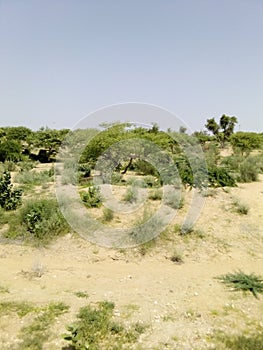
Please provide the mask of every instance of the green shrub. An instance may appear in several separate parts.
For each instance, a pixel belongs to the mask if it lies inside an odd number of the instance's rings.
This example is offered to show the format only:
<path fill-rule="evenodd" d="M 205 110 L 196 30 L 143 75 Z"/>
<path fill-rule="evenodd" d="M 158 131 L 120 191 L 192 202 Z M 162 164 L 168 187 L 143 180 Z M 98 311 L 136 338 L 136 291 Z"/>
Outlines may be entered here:
<path fill-rule="evenodd" d="M 111 184 L 117 184 L 121 183 L 121 182 L 123 178 L 123 176 L 118 172 L 113 172 L 111 178 Z"/>
<path fill-rule="evenodd" d="M 109 222 L 112 221 L 114 217 L 114 213 L 113 210 L 112 210 L 109 208 L 104 208 L 103 211 L 103 219 L 101 219 L 105 222 Z"/>
<path fill-rule="evenodd" d="M 243 183 L 257 181 L 258 179 L 258 175 L 260 171 L 257 161 L 255 157 L 249 156 L 240 164 L 239 171 L 238 181 L 241 182 L 245 182 Z"/>
<path fill-rule="evenodd" d="M 154 176 L 150 175 L 148 175 L 144 177 L 144 181 L 147 187 L 156 187 L 160 185 L 160 182 L 158 178 Z"/>
<path fill-rule="evenodd" d="M 60 211 L 56 199 L 32 199 L 25 203 L 23 207 L 20 210 L 19 223 L 24 229 L 24 231 L 17 227 L 17 222 L 10 223 L 10 229 L 8 235 L 11 238 L 15 238 L 21 234 L 21 232 L 34 238 L 38 240 L 47 240 L 52 238 L 68 230 L 69 228 L 67 223 Z"/>
<path fill-rule="evenodd" d="M 243 335 L 245 334 L 227 334 L 223 332 L 216 332 L 215 336 L 214 337 L 217 342 L 220 342 L 220 346 L 215 349 L 219 349 L 240 350 L 262 350 L 263 348 L 262 343 L 263 345 L 263 330 L 260 332 L 254 332 L 249 334 Z M 222 348 L 221 343 L 224 347 Z"/>
<path fill-rule="evenodd" d="M 4 208 L 6 210 L 14 210 L 19 206 L 21 205 L 22 201 L 22 190 L 20 189 L 13 189 L 13 185 L 11 182 L 11 178 L 10 173 L 7 171 L 3 173 L 3 174 L 0 178 L 0 207 Z"/>
<path fill-rule="evenodd" d="M 132 345 L 136 342 L 145 329 L 145 325 L 139 323 L 131 324 L 128 329 L 123 324 L 113 320 L 113 316 L 114 304 L 110 302 L 105 301 L 98 303 L 98 307 L 93 307 L 89 305 L 81 308 L 77 316 L 77 321 L 67 327 L 68 334 L 63 334 L 63 338 L 70 343 L 71 347 L 76 350 L 106 350 L 110 349 L 119 350 L 130 349 Z"/>
<path fill-rule="evenodd" d="M 171 190 L 165 195 L 164 202 L 167 206 L 169 206 L 174 209 L 180 209 L 183 207 L 184 203 L 184 201 L 181 195 L 181 192 L 177 192 L 179 191 L 171 187 Z"/>
<path fill-rule="evenodd" d="M 154 189 L 153 191 L 152 189 L 149 195 L 149 199 L 154 200 L 154 201 L 157 200 L 161 200 L 163 195 L 163 193 L 161 189 Z"/>
<path fill-rule="evenodd" d="M 138 195 L 138 191 L 136 187 L 128 187 L 122 199 L 123 201 L 132 203 L 137 201 Z"/>
<path fill-rule="evenodd" d="M 257 299 L 259 293 L 263 293 L 263 278 L 252 273 L 253 274 L 246 274 L 240 270 L 234 273 L 228 273 L 228 274 L 217 277 L 221 282 L 232 288 L 237 291 L 247 291 L 251 292 Z"/>
<path fill-rule="evenodd" d="M 249 211 L 249 206 L 247 204 L 243 203 L 242 204 L 239 200 L 235 199 L 237 200 L 234 200 L 233 204 L 237 213 L 245 215 L 247 215 Z"/>
<path fill-rule="evenodd" d="M 80 194 L 81 199 L 86 207 L 89 208 L 97 208 L 101 206 L 102 204 L 102 199 L 100 193 L 99 188 L 95 186 L 89 186 L 87 189 L 87 191 L 81 191 Z"/>

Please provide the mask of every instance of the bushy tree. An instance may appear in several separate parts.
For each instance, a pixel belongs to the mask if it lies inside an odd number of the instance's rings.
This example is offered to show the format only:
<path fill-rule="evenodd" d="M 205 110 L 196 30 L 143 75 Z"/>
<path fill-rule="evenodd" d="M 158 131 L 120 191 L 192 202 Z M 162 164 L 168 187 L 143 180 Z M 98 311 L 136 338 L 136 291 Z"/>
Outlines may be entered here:
<path fill-rule="evenodd" d="M 229 140 L 234 131 L 235 124 L 237 124 L 237 118 L 233 116 L 231 117 L 224 114 L 223 114 L 220 119 L 219 123 L 216 122 L 214 118 L 207 119 L 207 122 L 205 126 L 210 132 L 212 132 L 220 144 L 223 149 L 225 146 L 226 141 L 230 141 Z"/>
<path fill-rule="evenodd" d="M 21 157 L 22 146 L 20 142 L 13 140 L 5 140 L 7 141 L 2 141 L 0 144 L 0 160 L 1 162 L 10 161 L 17 161 L 21 160 L 22 155 Z"/>
<path fill-rule="evenodd" d="M 3 173 L 3 174 L 0 178 L 0 206 L 6 210 L 13 210 L 17 208 L 22 202 L 22 190 L 20 189 L 13 189 L 13 185 L 11 182 L 11 178 L 10 173 L 7 171 Z"/>

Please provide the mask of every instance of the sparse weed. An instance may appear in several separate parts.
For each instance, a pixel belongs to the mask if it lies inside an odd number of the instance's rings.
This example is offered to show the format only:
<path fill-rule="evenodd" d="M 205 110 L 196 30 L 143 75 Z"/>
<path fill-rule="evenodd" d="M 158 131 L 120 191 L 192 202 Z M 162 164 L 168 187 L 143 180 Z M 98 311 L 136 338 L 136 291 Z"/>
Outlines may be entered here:
<path fill-rule="evenodd" d="M 241 202 L 237 199 L 236 198 L 233 202 L 233 206 L 234 206 L 236 212 L 242 215 L 247 215 L 249 211 L 249 206 L 246 204 Z"/>
<path fill-rule="evenodd" d="M 86 292 L 80 291 L 73 293 L 79 298 L 88 298 L 89 296 L 90 295 Z"/>
<path fill-rule="evenodd" d="M 16 216 L 10 217 L 9 230 L 5 233 L 5 237 L 13 239 L 20 238 L 31 238 L 35 239 L 39 241 L 46 242 L 55 237 L 63 233 L 68 231 L 69 227 L 65 219 L 61 213 L 59 209 L 58 204 L 56 200 L 51 198 L 49 199 L 44 198 L 42 199 L 33 199 L 26 202 L 24 206 L 20 209 L 20 213 Z"/>
<path fill-rule="evenodd" d="M 251 292 L 254 296 L 256 298 L 258 298 L 258 294 L 263 292 L 263 278 L 252 273 L 253 274 L 246 274 L 240 270 L 234 273 L 228 273 L 228 274 L 217 277 L 221 282 L 232 288 L 236 291 L 247 291 Z"/>
<path fill-rule="evenodd" d="M 162 190 L 160 189 L 155 189 L 151 190 L 151 191 L 149 195 L 149 199 L 154 200 L 154 201 L 157 200 L 161 200 L 162 198 Z"/>
<path fill-rule="evenodd" d="M 81 199 L 86 207 L 89 208 L 97 208 L 101 206 L 102 204 L 102 199 L 101 197 L 99 188 L 94 186 L 88 186 L 87 190 L 85 191 L 81 191 L 80 194 Z"/>
<path fill-rule="evenodd" d="M 128 187 L 122 199 L 123 201 L 131 203 L 136 202 L 138 198 L 138 191 L 136 187 Z"/>

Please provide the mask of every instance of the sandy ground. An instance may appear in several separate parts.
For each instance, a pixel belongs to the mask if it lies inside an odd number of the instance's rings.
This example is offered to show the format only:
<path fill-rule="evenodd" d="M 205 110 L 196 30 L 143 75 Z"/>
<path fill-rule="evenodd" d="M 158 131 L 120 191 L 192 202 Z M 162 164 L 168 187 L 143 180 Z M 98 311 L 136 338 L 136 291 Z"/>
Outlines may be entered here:
<path fill-rule="evenodd" d="M 141 320 L 149 325 L 147 332 L 140 337 L 144 349 L 207 349 L 214 345 L 211 336 L 215 330 L 223 330 L 228 333 L 241 332 L 248 326 L 249 321 L 257 322 L 263 326 L 263 296 L 258 300 L 252 296 L 230 291 L 213 277 L 240 269 L 248 273 L 263 274 L 263 175 L 258 183 L 242 184 L 226 192 L 221 189 L 213 190 L 213 196 L 206 197 L 206 202 L 196 226 L 196 232 L 185 237 L 181 237 L 170 229 L 170 234 L 161 235 L 154 247 L 148 248 L 144 256 L 139 247 L 128 250 L 113 250 L 91 244 L 75 234 L 70 233 L 45 248 L 35 248 L 23 245 L 6 243 L 0 244 L 0 267 L 1 285 L 8 287 L 9 293 L 0 293 L 0 300 L 28 301 L 41 304 L 53 301 L 63 301 L 70 306 L 70 311 L 57 319 L 52 329 L 51 340 L 45 344 L 44 349 L 61 349 L 67 343 L 60 337 L 65 331 L 65 325 L 74 320 L 78 309 L 87 303 L 104 300 L 113 301 L 116 305 L 116 318 L 126 322 Z M 27 320 L 4 315 L 0 320 L 0 349 L 13 349 L 20 329 Z M 235 212 L 233 202 L 236 199 L 247 204 L 250 209 L 247 215 L 241 215 Z M 169 258 L 174 251 L 182 253 L 183 264 L 173 263 Z M 88 299 L 79 298 L 74 294 L 79 291 L 85 292 L 89 295 Z M 184 208 L 175 219 L 174 224 L 181 221 L 184 214 Z"/>

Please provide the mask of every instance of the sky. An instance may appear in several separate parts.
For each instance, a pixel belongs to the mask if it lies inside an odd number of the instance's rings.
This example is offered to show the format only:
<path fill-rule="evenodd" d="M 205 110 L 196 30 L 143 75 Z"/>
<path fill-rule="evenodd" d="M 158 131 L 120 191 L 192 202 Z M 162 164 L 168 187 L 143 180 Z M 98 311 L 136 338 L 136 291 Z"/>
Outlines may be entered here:
<path fill-rule="evenodd" d="M 0 126 L 27 126 L 34 130 L 44 126 L 52 128 L 72 128 L 86 117 L 91 126 L 96 126 L 97 118 L 93 112 L 118 103 L 137 102 L 158 106 L 169 111 L 192 131 L 203 130 L 207 119 L 213 117 L 217 120 L 224 114 L 238 117 L 237 130 L 263 132 L 263 0 L 257 0 L 61 0 L 0 0 Z M 160 119 L 151 121 L 164 127 L 173 129 L 173 120 L 158 115 Z M 109 114 L 103 114 L 107 123 L 116 119 L 111 110 Z M 138 112 L 133 121 L 143 122 L 143 116 Z"/>

